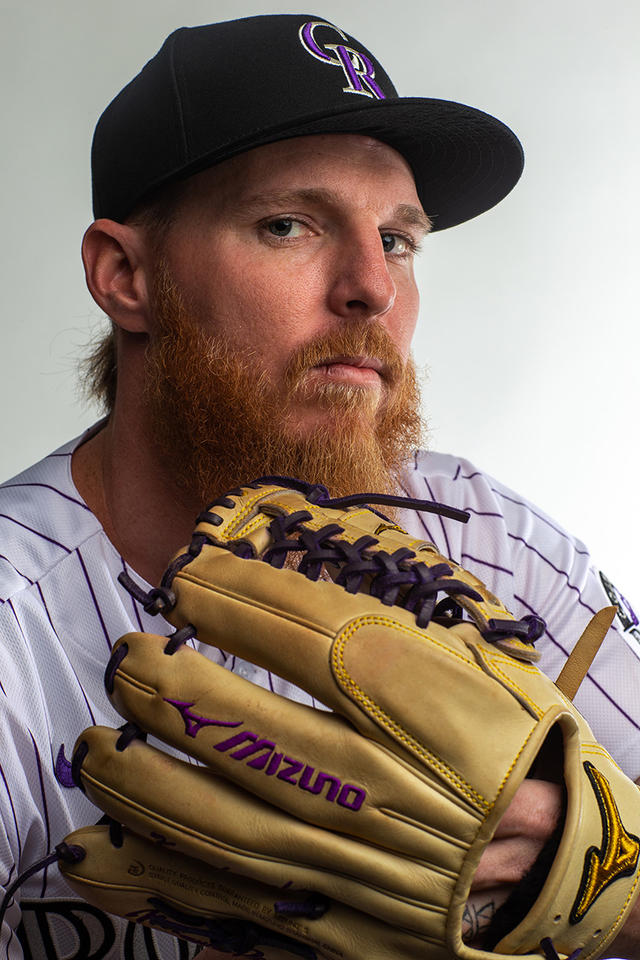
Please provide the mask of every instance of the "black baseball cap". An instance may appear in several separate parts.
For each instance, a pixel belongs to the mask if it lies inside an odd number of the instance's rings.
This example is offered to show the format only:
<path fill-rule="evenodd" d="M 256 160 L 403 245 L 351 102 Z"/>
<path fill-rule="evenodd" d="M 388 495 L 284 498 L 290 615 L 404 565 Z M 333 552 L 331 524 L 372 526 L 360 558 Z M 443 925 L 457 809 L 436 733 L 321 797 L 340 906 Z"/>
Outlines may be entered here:
<path fill-rule="evenodd" d="M 138 203 L 163 184 L 186 177 L 250 149 L 276 141 L 314 134 L 345 133 L 369 135 L 395 148 L 410 163 L 422 204 L 437 231 L 461 223 L 493 207 L 514 187 L 523 169 L 523 153 L 519 140 L 507 126 L 480 110 L 454 102 L 424 98 L 401 98 L 383 67 L 362 43 L 316 15 L 294 14 L 259 16 L 176 30 L 135 78 L 112 101 L 97 122 L 92 149 L 93 204 L 95 217 L 124 221 Z"/>

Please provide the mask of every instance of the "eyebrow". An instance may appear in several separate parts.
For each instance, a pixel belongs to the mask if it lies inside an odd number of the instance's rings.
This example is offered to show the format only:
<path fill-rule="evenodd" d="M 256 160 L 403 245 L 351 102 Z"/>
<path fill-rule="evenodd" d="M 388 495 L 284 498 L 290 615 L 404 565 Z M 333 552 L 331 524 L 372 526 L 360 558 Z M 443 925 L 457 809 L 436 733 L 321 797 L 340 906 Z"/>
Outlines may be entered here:
<path fill-rule="evenodd" d="M 401 204 L 394 210 L 393 218 L 398 220 L 408 225 L 418 226 L 426 236 L 431 230 L 433 225 L 431 219 L 425 214 L 421 208 L 408 204 Z"/>
<path fill-rule="evenodd" d="M 248 211 L 267 206 L 286 208 L 295 206 L 300 203 L 316 205 L 329 204 L 335 206 L 339 206 L 341 202 L 339 195 L 332 191 L 321 188 L 302 188 L 297 190 L 273 193 L 256 194 L 247 198 L 243 205 Z M 399 204 L 392 212 L 390 219 L 398 222 L 403 225 L 417 227 L 426 235 L 432 228 L 432 222 L 420 207 L 410 204 Z"/>

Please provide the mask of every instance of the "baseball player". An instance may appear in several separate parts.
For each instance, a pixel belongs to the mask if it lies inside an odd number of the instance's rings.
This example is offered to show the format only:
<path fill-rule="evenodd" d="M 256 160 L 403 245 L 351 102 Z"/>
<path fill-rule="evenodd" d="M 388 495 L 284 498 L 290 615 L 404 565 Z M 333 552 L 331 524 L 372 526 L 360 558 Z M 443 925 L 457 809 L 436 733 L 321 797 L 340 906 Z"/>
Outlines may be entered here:
<path fill-rule="evenodd" d="M 360 42 L 324 20 L 284 14 L 178 30 L 106 109 L 96 128 L 92 156 L 95 221 L 84 236 L 83 254 L 88 287 L 113 326 L 88 363 L 89 378 L 107 413 L 97 425 L 4 485 L 0 492 L 0 702 L 3 746 L 0 761 L 0 882 L 4 889 L 76 826 L 98 820 L 98 811 L 73 783 L 69 756 L 81 728 L 120 722 L 102 686 L 105 662 L 116 639 L 131 629 L 158 632 L 158 625 L 116 580 L 123 570 L 144 589 L 157 582 L 170 556 L 189 540 L 194 518 L 212 496 L 266 472 L 323 481 L 334 494 L 376 489 L 444 502 L 470 512 L 469 524 L 404 512 L 404 526 L 477 574 L 516 616 L 543 616 L 548 627 L 538 642 L 542 669 L 554 679 L 591 614 L 613 601 L 620 612 L 575 701 L 597 736 L 632 780 L 640 778 L 638 621 L 631 607 L 594 565 L 585 546 L 537 508 L 461 458 L 420 450 L 419 393 L 409 351 L 419 306 L 411 264 L 425 234 L 456 225 L 495 205 L 515 184 L 523 167 L 520 144 L 502 123 L 469 107 L 440 101 L 400 98 L 379 62 Z M 54 866 L 25 880 L 6 913 L 0 949 L 6 958 L 187 958 L 194 945 L 117 920 L 74 897 Z M 469 939 L 482 933 L 503 893 L 519 881 L 556 823 L 559 801 L 550 785 L 531 781 L 503 822 L 478 872 L 466 919 Z M 201 650 L 218 664 L 280 695 L 316 706 L 314 698 L 266 670 L 204 645 Z M 635 912 L 612 949 L 608 956 L 640 956 Z"/>

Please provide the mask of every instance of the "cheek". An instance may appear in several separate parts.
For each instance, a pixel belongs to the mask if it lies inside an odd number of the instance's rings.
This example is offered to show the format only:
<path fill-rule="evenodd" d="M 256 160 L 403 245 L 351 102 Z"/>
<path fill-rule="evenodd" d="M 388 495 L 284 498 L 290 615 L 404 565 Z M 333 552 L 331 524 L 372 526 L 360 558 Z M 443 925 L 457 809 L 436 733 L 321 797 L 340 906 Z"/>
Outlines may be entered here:
<path fill-rule="evenodd" d="M 259 262 L 237 265 L 218 276 L 215 286 L 221 297 L 219 304 L 222 310 L 216 309 L 215 294 L 212 290 L 209 299 L 216 313 L 224 313 L 230 328 L 239 338 L 254 338 L 256 348 L 263 354 L 272 353 L 275 347 L 277 353 L 288 353 L 322 331 L 324 313 L 322 306 L 324 301 L 322 284 L 312 270 L 306 271 L 303 277 L 290 263 L 275 258 L 271 263 Z"/>
<path fill-rule="evenodd" d="M 203 310 L 201 315 L 212 333 L 223 337 L 233 350 L 243 356 L 255 358 L 256 376 L 262 369 L 276 382 L 280 381 L 290 357 L 311 339 L 325 331 L 317 320 L 320 314 L 307 286 L 271 271 L 247 269 L 236 272 L 225 270 L 223 280 L 210 278 L 205 290 L 199 289 Z"/>
<path fill-rule="evenodd" d="M 420 300 L 418 290 L 414 282 L 407 282 L 398 286 L 395 306 L 387 322 L 387 327 L 404 360 L 408 358 L 417 323 Z"/>

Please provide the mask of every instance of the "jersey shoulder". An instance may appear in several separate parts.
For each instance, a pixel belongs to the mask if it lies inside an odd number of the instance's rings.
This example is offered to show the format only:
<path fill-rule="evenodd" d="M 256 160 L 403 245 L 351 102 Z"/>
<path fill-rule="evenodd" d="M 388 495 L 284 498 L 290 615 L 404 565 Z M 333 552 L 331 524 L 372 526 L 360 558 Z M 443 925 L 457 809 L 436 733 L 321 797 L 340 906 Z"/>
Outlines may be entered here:
<path fill-rule="evenodd" d="M 17 593 L 37 582 L 85 541 L 101 529 L 99 522 L 82 499 L 75 487 L 71 474 L 71 456 L 80 439 L 76 438 L 24 471 L 0 485 L 0 601 L 6 601 Z"/>
<path fill-rule="evenodd" d="M 511 553 L 518 550 L 518 544 L 541 552 L 550 551 L 556 554 L 577 553 L 586 557 L 588 553 L 586 546 L 541 508 L 467 459 L 458 456 L 432 451 L 417 451 L 404 477 L 407 492 L 414 496 L 437 500 L 467 511 L 470 515 L 469 523 L 462 525 L 448 520 L 449 528 L 456 528 L 461 542 L 477 541 L 494 552 L 497 537 L 508 538 Z"/>

